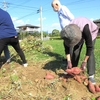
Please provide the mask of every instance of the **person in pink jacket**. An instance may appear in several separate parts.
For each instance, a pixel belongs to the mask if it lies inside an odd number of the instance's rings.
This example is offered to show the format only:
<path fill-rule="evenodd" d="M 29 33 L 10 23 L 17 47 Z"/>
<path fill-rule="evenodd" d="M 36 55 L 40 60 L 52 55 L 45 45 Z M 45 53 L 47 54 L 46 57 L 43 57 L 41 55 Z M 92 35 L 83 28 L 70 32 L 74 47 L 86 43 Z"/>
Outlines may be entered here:
<path fill-rule="evenodd" d="M 70 24 L 66 26 L 64 26 L 66 27 L 61 30 L 61 37 L 64 41 L 64 46 L 67 60 L 68 64 L 67 63 L 67 68 L 70 68 L 78 66 L 78 64 L 80 56 L 81 50 L 83 46 L 83 45 L 85 41 L 86 47 L 86 54 L 83 54 L 84 58 L 82 62 L 81 67 L 82 70 L 86 69 L 86 65 L 87 67 L 87 72 L 89 76 L 89 80 L 94 84 L 96 83 L 94 78 L 95 70 L 95 64 L 94 49 L 95 41 L 98 33 L 98 29 L 99 29 L 97 25 L 92 21 L 84 17 L 79 17 L 74 19 L 70 22 Z"/>

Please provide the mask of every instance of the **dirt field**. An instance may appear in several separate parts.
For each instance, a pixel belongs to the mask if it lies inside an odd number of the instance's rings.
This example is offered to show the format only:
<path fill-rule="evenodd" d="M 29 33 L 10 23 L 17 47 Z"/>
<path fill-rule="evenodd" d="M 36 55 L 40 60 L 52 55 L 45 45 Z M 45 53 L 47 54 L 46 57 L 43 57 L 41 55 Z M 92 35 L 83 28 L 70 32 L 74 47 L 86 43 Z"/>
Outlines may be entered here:
<path fill-rule="evenodd" d="M 63 72 L 65 72 L 61 69 L 55 71 L 57 72 L 53 72 L 52 70 L 45 69 L 44 67 L 47 62 L 39 62 L 34 64 L 33 62 L 29 62 L 29 66 L 25 68 L 19 64 L 15 62 L 13 62 L 9 64 L 5 64 L 5 65 L 1 67 L 0 72 L 0 100 L 94 100 L 93 98 L 100 96 L 100 92 L 98 93 L 92 94 L 94 93 L 89 92 L 88 88 L 82 83 L 78 83 L 77 81 L 72 78 L 67 79 L 67 82 L 61 80 L 62 75 L 63 77 Z M 55 79 L 47 79 L 43 78 L 45 77 L 47 72 L 53 74 L 54 78 Z M 100 84 L 100 83 L 96 83 L 99 84 Z"/>

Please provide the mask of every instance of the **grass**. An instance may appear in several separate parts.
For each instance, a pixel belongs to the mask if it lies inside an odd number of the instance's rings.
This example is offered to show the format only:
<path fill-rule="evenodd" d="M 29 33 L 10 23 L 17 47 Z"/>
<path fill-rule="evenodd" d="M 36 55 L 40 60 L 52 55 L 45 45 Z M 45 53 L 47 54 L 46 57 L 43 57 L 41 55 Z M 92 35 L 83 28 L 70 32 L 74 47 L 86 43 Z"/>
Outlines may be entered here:
<path fill-rule="evenodd" d="M 62 61 L 60 61 L 64 58 L 65 58 L 64 48 L 63 45 L 63 41 L 61 40 L 50 40 L 42 42 L 46 45 L 47 44 L 52 46 L 53 50 L 51 53 L 51 56 L 55 57 L 56 60 L 51 62 L 51 64 L 54 64 L 54 66 L 61 66 L 58 68 L 62 68 Z M 94 51 L 95 56 L 96 68 L 96 76 L 99 77 L 100 75 L 99 70 L 100 72 L 100 39 L 97 39 L 95 45 L 95 51 L 94 49 L 95 53 Z M 80 66 L 80 65 L 84 58 L 85 57 L 86 49 L 85 44 L 82 49 L 80 57 L 79 64 L 78 66 Z"/>
<path fill-rule="evenodd" d="M 45 65 L 43 65 L 45 69 L 49 69 L 55 71 L 55 72 L 59 69 L 64 69 L 65 67 L 65 65 L 62 65 L 66 62 L 63 62 L 63 58 L 65 58 L 64 48 L 63 45 L 63 41 L 61 40 L 49 40 L 47 41 L 43 41 L 43 46 L 42 48 L 46 47 L 45 46 L 49 47 L 49 50 L 48 50 L 44 52 L 39 52 L 34 50 L 28 51 L 30 52 L 25 52 L 25 55 L 28 61 L 28 62 L 32 62 L 33 64 L 39 62 L 37 63 L 42 62 L 46 62 Z M 8 74 L 5 72 L 9 71 L 5 68 L 2 68 L 0 75 L 1 78 L 5 77 L 6 79 L 5 75 L 10 76 L 8 81 L 10 81 L 12 83 L 9 88 L 5 86 L 5 87 L 4 91 L 8 90 L 7 94 L 5 91 L 4 93 L 3 90 L 0 94 L 0 99 L 4 97 L 5 97 L 6 93 L 8 96 L 13 95 L 14 95 L 15 90 L 13 89 L 17 89 L 16 91 L 20 88 L 21 88 L 22 81 L 20 81 L 20 76 L 19 78 L 17 74 L 13 72 L 13 70 L 15 66 L 14 67 L 14 62 L 11 63 L 10 71 L 14 73 L 9 74 L 8 72 Z M 100 83 L 100 72 L 99 74 L 100 70 L 100 46 L 99 42 L 100 44 L 100 39 L 97 39 L 95 46 L 95 50 L 96 66 L 96 77 L 97 81 L 99 81 Z M 85 49 L 86 51 L 85 44 L 84 47 L 83 47 L 81 55 L 79 64 L 81 63 L 84 58 L 85 54 Z M 71 95 L 70 94 L 66 96 L 64 96 L 62 100 L 67 100 L 71 99 Z M 40 100 L 44 100 L 44 98 L 47 98 L 49 99 L 49 97 L 45 96 L 46 97 L 42 97 L 39 93 L 39 95 L 37 95 L 37 98 L 41 97 L 42 99 Z M 31 85 L 34 85 L 32 81 L 30 79 L 25 82 L 27 82 Z M 51 90 L 53 89 L 52 87 L 54 86 L 50 86 L 50 87 L 47 88 Z M 16 58 L 15 56 L 15 60 L 19 59 L 18 55 Z M 23 95 L 19 94 L 23 97 L 24 97 L 24 93 L 22 94 Z M 16 54 L 13 51 L 10 53 Z M 52 92 L 55 93 L 56 95 L 56 92 Z M 10 94 L 8 94 L 9 91 Z M 23 83 L 26 84 L 28 83 Z M 40 91 L 39 89 L 38 91 Z"/>
<path fill-rule="evenodd" d="M 57 59 L 57 56 L 56 55 L 59 55 L 61 57 L 65 57 L 64 49 L 63 45 L 63 41 L 61 40 L 50 40 L 42 42 L 46 45 L 46 44 L 51 45 L 53 49 L 52 54 L 53 52 L 54 56 L 56 56 Z M 95 45 L 95 53 L 94 51 L 96 62 L 96 67 L 99 68 L 100 68 L 100 58 L 99 60 L 100 54 L 100 46 L 99 42 L 100 44 L 100 39 L 97 39 Z M 80 62 L 82 62 L 82 60 L 83 60 L 85 55 L 86 49 L 85 45 L 84 45 L 81 52 L 80 58 Z"/>
<path fill-rule="evenodd" d="M 56 53 L 60 54 L 60 55 L 64 56 L 64 52 L 63 41 L 61 40 L 47 40 L 49 41 L 44 41 L 45 46 L 47 44 L 48 44 L 52 46 L 53 48 L 53 52 Z"/>
<path fill-rule="evenodd" d="M 27 58 L 28 62 L 32 62 L 34 64 L 38 62 L 49 62 L 45 64 L 44 68 L 47 68 L 52 70 L 56 72 L 56 70 L 60 69 L 62 69 L 60 68 L 65 69 L 66 65 L 65 67 L 65 62 L 63 60 L 65 57 L 64 47 L 63 44 L 63 40 L 54 40 L 56 39 L 52 40 L 43 41 L 43 43 L 42 50 L 44 47 L 48 47 L 47 51 L 43 52 L 42 53 L 37 51 L 33 50 L 26 52 L 25 51 L 26 60 Z M 99 42 L 100 44 L 100 39 L 97 39 L 95 45 L 95 53 L 96 69 L 96 76 L 100 76 L 100 72 L 99 74 L 100 68 L 100 58 L 99 60 L 100 56 L 100 46 Z M 82 49 L 80 57 L 79 64 L 78 66 L 80 66 L 80 65 L 83 60 L 85 56 L 86 49 L 85 44 Z M 18 55 L 15 59 L 16 60 L 17 58 L 17 61 L 20 59 Z M 13 52 L 13 50 L 11 50 L 12 52 L 10 53 L 17 54 Z"/>

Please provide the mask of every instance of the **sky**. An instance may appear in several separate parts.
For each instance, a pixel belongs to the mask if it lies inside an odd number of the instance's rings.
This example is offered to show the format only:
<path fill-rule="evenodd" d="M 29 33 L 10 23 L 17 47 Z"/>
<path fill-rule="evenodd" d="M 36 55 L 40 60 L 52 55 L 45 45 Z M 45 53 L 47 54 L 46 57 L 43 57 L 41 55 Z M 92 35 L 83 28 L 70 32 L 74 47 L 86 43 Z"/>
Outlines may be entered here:
<path fill-rule="evenodd" d="M 41 9 L 39 8 L 42 7 L 42 30 L 47 32 L 49 33 L 53 32 L 51 31 L 55 29 L 61 30 L 58 17 L 57 12 L 54 12 L 51 6 L 51 4 L 52 0 L 0 0 L 0 8 L 5 10 L 10 14 L 14 24 L 14 25 L 16 29 L 18 25 L 19 26 L 27 24 L 35 25 L 36 26 L 40 26 L 40 13 L 37 11 Z M 71 11 L 75 17 L 75 18 L 81 16 L 86 17 L 92 20 L 100 19 L 100 0 L 60 0 L 61 4 L 66 6 Z"/>

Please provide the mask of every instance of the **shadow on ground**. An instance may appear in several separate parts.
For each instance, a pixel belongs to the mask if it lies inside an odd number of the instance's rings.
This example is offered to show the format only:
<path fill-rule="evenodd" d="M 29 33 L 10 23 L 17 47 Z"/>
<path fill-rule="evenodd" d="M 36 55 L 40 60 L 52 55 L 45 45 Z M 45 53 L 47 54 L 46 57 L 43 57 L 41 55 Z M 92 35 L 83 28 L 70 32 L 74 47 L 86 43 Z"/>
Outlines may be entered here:
<path fill-rule="evenodd" d="M 61 55 L 56 53 L 50 52 L 45 52 L 46 55 L 47 53 L 50 57 L 54 57 L 54 60 L 51 61 L 45 64 L 46 65 L 42 68 L 44 69 L 51 70 L 55 72 L 56 72 L 57 68 L 58 70 L 61 69 L 65 70 L 66 66 L 67 63 L 65 58 Z"/>
<path fill-rule="evenodd" d="M 13 62 L 13 61 L 20 64 L 21 66 L 22 64 L 22 63 L 21 59 L 17 59 L 17 55 L 11 55 L 11 62 Z M 2 56 L 0 58 L 0 67 L 1 69 L 3 65 L 7 63 L 5 58 L 6 57 Z"/>

